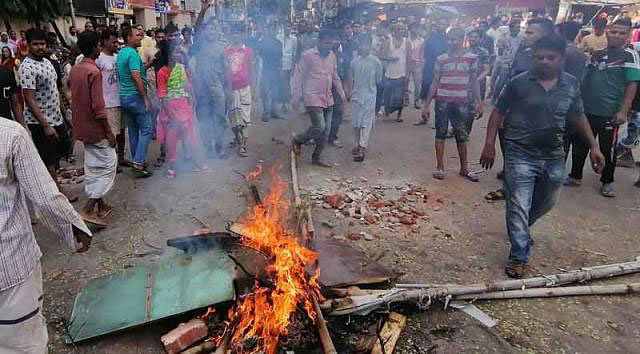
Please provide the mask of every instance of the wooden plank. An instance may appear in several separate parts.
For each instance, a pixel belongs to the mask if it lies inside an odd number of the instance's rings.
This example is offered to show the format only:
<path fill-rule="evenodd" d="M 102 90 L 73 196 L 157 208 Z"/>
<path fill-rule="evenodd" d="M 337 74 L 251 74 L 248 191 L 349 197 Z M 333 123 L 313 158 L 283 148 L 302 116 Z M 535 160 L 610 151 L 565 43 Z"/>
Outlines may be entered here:
<path fill-rule="evenodd" d="M 379 335 L 380 340 L 376 342 L 370 354 L 392 354 L 394 350 L 397 341 L 402 331 L 406 324 L 406 317 L 398 313 L 391 312 L 387 321 L 383 327 Z"/>

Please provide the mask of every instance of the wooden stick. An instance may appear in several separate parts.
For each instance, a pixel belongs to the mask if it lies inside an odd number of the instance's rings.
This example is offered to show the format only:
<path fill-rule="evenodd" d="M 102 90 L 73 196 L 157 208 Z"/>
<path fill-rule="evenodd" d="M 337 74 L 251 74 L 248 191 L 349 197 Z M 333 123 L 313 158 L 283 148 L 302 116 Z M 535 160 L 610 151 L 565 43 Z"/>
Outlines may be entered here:
<path fill-rule="evenodd" d="M 307 206 L 307 210 L 303 213 L 301 213 L 302 200 L 301 200 L 298 182 L 297 166 L 296 161 L 296 155 L 292 149 L 290 154 L 291 164 L 292 187 L 295 205 L 299 213 L 299 221 L 300 230 L 302 234 L 302 237 L 308 248 L 312 242 L 310 228 L 313 233 L 313 225 L 309 226 L 311 213 L 310 206 Z M 313 298 L 313 305 L 317 317 L 315 322 L 319 335 L 324 354 L 338 354 L 333 343 L 317 298 L 314 293 Z M 307 222 L 302 222 L 304 218 Z"/>
<path fill-rule="evenodd" d="M 553 288 L 538 288 L 519 290 L 503 291 L 464 295 L 454 297 L 455 300 L 477 300 L 500 299 L 531 298 L 568 296 L 591 295 L 603 295 L 628 294 L 640 292 L 640 283 L 633 283 L 629 284 L 619 284 L 592 286 L 576 286 Z"/>
<path fill-rule="evenodd" d="M 387 321 L 383 327 L 379 335 L 380 340 L 376 342 L 370 354 L 392 354 L 402 331 L 406 324 L 406 317 L 396 312 L 391 312 Z"/>
<path fill-rule="evenodd" d="M 294 197 L 294 205 L 299 208 L 301 204 L 301 200 L 298 181 L 296 155 L 295 153 L 292 149 L 290 153 L 291 167 L 292 185 Z"/>

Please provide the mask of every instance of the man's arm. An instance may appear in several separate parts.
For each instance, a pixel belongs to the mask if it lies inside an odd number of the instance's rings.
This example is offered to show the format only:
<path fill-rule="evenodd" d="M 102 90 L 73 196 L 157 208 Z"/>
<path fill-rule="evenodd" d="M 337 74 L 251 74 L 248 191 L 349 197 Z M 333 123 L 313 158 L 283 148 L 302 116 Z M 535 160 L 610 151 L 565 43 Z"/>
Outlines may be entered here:
<path fill-rule="evenodd" d="M 22 105 L 19 104 L 19 99 L 18 94 L 19 93 L 15 92 L 12 95 L 11 104 L 12 110 L 15 118 L 17 122 L 21 124 L 22 126 L 26 126 L 25 124 Z"/>
<path fill-rule="evenodd" d="M 634 99 L 636 95 L 637 87 L 638 83 L 634 81 L 627 84 L 622 105 L 618 112 L 613 116 L 612 121 L 613 124 L 618 125 L 624 124 L 627 120 L 630 108 L 631 108 Z"/>
<path fill-rule="evenodd" d="M 485 143 L 481 156 L 480 161 L 481 166 L 486 169 L 491 169 L 494 163 L 495 159 L 495 142 L 498 130 L 502 124 L 504 115 L 498 110 L 494 109 L 491 114 L 489 120 L 487 128 Z"/>
<path fill-rule="evenodd" d="M 91 102 L 92 110 L 95 114 L 95 119 L 100 122 L 111 147 L 115 147 L 116 141 L 108 121 L 106 107 L 104 100 L 102 85 L 102 75 L 99 71 L 96 73 L 90 74 L 89 81 L 90 98 Z"/>
<path fill-rule="evenodd" d="M 437 87 L 440 77 L 440 70 L 435 70 L 434 75 L 429 91 L 422 108 L 422 119 L 426 121 L 429 117 L 429 108 L 434 97 L 436 93 Z"/>
<path fill-rule="evenodd" d="M 335 88 L 342 101 L 342 102 L 346 102 L 346 95 L 342 85 L 342 83 L 337 71 L 337 59 L 334 54 L 334 59 L 335 59 L 333 67 L 332 84 L 334 89 Z"/>
<path fill-rule="evenodd" d="M 16 138 L 12 147 L 12 153 L 13 169 L 20 188 L 37 209 L 39 213 L 39 220 L 49 229 L 61 237 L 68 246 L 77 249 L 78 245 L 76 241 L 82 242 L 82 247 L 77 251 L 83 251 L 87 249 L 90 243 L 91 232 L 71 205 L 66 197 L 61 193 L 45 167 L 27 133 L 25 130 Z"/>
<path fill-rule="evenodd" d="M 139 95 L 143 98 L 145 105 L 145 106 L 148 111 L 151 107 L 151 103 L 147 95 L 143 80 L 142 79 L 141 73 L 138 71 L 130 71 L 133 80 Z"/>
<path fill-rule="evenodd" d="M 211 5 L 211 0 L 201 0 L 201 10 L 196 19 L 194 26 L 194 32 L 199 30 L 200 27 L 205 16 L 207 11 Z"/>

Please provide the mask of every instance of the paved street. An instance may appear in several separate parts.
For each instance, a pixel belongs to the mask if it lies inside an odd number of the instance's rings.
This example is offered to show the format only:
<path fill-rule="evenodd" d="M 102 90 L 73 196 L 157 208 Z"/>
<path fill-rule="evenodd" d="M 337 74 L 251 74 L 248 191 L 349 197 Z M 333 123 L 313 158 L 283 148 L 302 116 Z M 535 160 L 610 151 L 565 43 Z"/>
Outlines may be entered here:
<path fill-rule="evenodd" d="M 507 278 L 503 273 L 508 247 L 504 221 L 504 202 L 487 203 L 483 196 L 500 185 L 495 170 L 482 174 L 480 183 L 472 183 L 457 175 L 457 154 L 453 140 L 447 140 L 447 180 L 437 181 L 430 177 L 436 163 L 433 149 L 434 131 L 429 126 L 413 127 L 418 112 L 410 107 L 404 115 L 405 123 L 376 122 L 367 159 L 360 164 L 351 161 L 351 125 L 345 121 L 340 135 L 345 146 L 342 150 L 327 146 L 326 157 L 339 165 L 330 170 L 310 166 L 310 147 L 305 146 L 300 161 L 301 188 L 306 192 L 339 191 L 342 181 L 364 188 L 377 185 L 391 188 L 406 188 L 408 184 L 420 186 L 440 201 L 441 207 L 431 209 L 413 232 L 409 226 L 388 230 L 372 225 L 350 224 L 346 218 L 336 217 L 334 211 L 318 207 L 314 209 L 317 237 L 340 238 L 349 232 L 365 231 L 373 236 L 372 240 L 343 241 L 362 250 L 392 270 L 402 273 L 401 282 L 470 283 Z M 45 311 L 49 324 L 50 345 L 54 353 L 162 353 L 159 336 L 175 326 L 175 321 L 167 321 L 73 346 L 61 344 L 65 319 L 69 316 L 74 296 L 89 279 L 141 263 L 153 262 L 179 251 L 168 248 L 162 256 L 138 256 L 151 248 L 147 244 L 164 247 L 167 238 L 188 235 L 201 226 L 193 217 L 200 219 L 216 230 L 222 229 L 226 221 L 235 219 L 245 208 L 244 183 L 232 169 L 248 172 L 262 159 L 266 167 L 281 162 L 285 178 L 289 178 L 289 142 L 292 131 L 301 131 L 307 124 L 306 117 L 290 117 L 285 121 L 262 122 L 254 120 L 249 146 L 249 158 L 232 157 L 228 161 L 209 160 L 210 172 L 197 174 L 186 171 L 174 181 L 166 180 L 160 171 L 149 180 L 134 180 L 126 172 L 118 175 L 115 188 L 106 200 L 115 206 L 108 229 L 95 235 L 92 248 L 86 254 L 72 254 L 38 225 L 38 239 L 44 254 Z M 632 296 L 593 297 L 497 301 L 477 304 L 500 323 L 489 331 L 464 314 L 434 305 L 425 313 L 413 312 L 400 340 L 396 353 L 426 353 L 429 349 L 439 353 L 472 352 L 539 352 L 624 353 L 635 352 L 640 345 L 640 298 Z M 563 189 L 561 200 L 554 210 L 534 227 L 533 271 L 549 274 L 588 265 L 629 261 L 640 255 L 638 226 L 640 190 L 632 186 L 639 171 L 619 168 L 616 174 L 617 199 L 605 199 L 598 194 L 599 183 L 596 175 L 587 170 L 582 188 Z M 469 151 L 472 168 L 477 169 L 487 121 L 486 117 L 475 124 Z M 637 282 L 640 276 L 617 279 L 608 283 Z M 336 224 L 332 230 L 321 225 L 324 219 Z M 82 186 L 73 186 L 75 192 L 82 193 Z"/>

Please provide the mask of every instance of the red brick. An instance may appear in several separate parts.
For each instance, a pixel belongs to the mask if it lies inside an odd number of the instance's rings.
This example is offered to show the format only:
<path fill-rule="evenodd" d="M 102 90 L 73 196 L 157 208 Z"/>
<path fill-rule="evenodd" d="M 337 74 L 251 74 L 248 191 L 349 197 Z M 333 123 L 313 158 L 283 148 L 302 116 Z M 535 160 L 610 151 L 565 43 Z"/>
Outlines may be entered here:
<path fill-rule="evenodd" d="M 189 346 L 206 337 L 208 333 L 208 329 L 204 321 L 200 319 L 193 319 L 186 323 L 182 323 L 174 329 L 161 337 L 161 340 L 167 353 L 172 354 L 178 353 L 189 347 Z"/>

